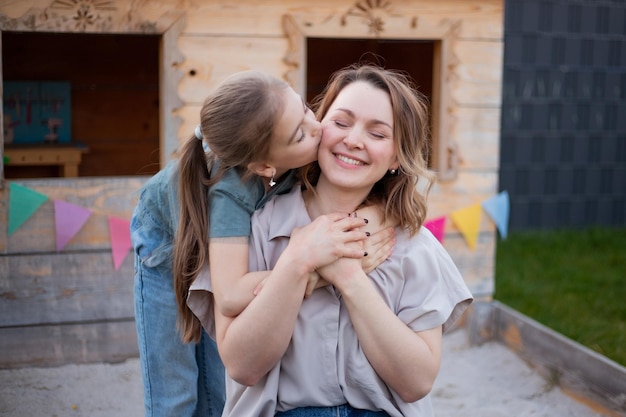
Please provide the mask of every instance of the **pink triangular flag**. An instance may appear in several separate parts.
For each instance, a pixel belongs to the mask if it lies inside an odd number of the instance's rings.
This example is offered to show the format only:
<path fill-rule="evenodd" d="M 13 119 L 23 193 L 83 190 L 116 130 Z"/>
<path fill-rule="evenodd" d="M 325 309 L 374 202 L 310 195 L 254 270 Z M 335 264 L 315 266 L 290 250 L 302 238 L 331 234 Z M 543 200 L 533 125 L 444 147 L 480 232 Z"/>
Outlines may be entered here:
<path fill-rule="evenodd" d="M 55 221 L 56 235 L 56 249 L 59 253 L 66 245 L 80 230 L 91 215 L 91 211 L 83 207 L 79 206 L 59 200 L 55 200 L 54 203 Z"/>
<path fill-rule="evenodd" d="M 475 204 L 468 207 L 453 212 L 450 216 L 463 235 L 467 243 L 473 251 L 475 248 L 479 230 L 481 211 L 481 204 Z"/>
<path fill-rule="evenodd" d="M 115 270 L 118 270 L 132 247 L 130 236 L 130 221 L 125 219 L 109 216 L 109 226 L 112 254 Z"/>
<path fill-rule="evenodd" d="M 436 238 L 442 243 L 444 238 L 445 228 L 446 216 L 441 217 L 427 221 L 423 224 L 425 228 L 431 231 Z"/>

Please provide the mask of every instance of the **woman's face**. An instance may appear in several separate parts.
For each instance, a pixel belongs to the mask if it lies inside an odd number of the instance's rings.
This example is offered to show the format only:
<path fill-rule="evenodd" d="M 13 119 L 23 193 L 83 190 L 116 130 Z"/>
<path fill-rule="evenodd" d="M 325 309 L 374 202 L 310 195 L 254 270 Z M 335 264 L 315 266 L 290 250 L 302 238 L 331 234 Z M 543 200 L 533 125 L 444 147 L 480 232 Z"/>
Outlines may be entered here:
<path fill-rule="evenodd" d="M 274 134 L 267 163 L 273 165 L 277 170 L 276 175 L 280 176 L 289 169 L 298 168 L 317 160 L 318 149 L 322 134 L 321 125 L 316 119 L 314 114 L 301 97 L 291 88 L 286 88 L 284 95 L 285 104 L 284 110 L 278 121 Z"/>
<path fill-rule="evenodd" d="M 390 170 L 398 168 L 393 135 L 393 111 L 388 94 L 366 82 L 358 81 L 343 88 L 337 96 L 322 121 L 323 135 L 318 154 L 318 160 L 323 175 L 333 184 L 350 189 L 361 188 L 368 190 Z"/>

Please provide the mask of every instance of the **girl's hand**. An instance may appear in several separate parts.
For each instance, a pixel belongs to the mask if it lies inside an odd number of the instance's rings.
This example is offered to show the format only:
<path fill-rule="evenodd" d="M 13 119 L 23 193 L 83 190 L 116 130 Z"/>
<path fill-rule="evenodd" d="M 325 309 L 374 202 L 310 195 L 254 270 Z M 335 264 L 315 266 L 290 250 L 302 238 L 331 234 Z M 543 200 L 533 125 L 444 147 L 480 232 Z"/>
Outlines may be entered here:
<path fill-rule="evenodd" d="M 383 214 L 381 210 L 375 206 L 367 206 L 359 209 L 352 215 L 355 217 L 364 217 L 368 219 L 368 223 L 363 229 L 369 236 L 364 242 L 364 250 L 368 255 L 363 258 L 361 263 L 363 271 L 367 274 L 376 268 L 390 256 L 395 242 L 395 227 L 390 219 L 383 223 Z"/>
<path fill-rule="evenodd" d="M 370 235 L 364 242 L 364 251 L 368 253 L 368 256 L 363 257 L 361 263 L 363 271 L 367 274 L 372 271 L 387 259 L 391 255 L 395 242 L 395 228 L 391 227 L 387 227 L 379 231 Z"/>
<path fill-rule="evenodd" d="M 305 298 L 309 297 L 313 292 L 315 290 L 322 287 L 330 285 L 330 283 L 320 276 L 319 272 L 314 272 L 310 274 L 305 293 Z"/>

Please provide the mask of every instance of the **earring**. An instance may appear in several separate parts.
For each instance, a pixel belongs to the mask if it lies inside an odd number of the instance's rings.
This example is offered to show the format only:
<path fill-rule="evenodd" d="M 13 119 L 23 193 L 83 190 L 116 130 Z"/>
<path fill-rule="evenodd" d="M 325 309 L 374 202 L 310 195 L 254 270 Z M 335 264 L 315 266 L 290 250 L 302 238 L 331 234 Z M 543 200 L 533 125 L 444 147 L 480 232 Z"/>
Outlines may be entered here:
<path fill-rule="evenodd" d="M 391 175 L 395 175 L 397 172 L 397 170 L 395 169 L 391 169 L 390 172 Z"/>
<path fill-rule="evenodd" d="M 276 185 L 276 181 L 274 179 L 274 174 L 272 174 L 272 176 L 269 182 L 269 186 L 272 187 L 274 187 Z"/>

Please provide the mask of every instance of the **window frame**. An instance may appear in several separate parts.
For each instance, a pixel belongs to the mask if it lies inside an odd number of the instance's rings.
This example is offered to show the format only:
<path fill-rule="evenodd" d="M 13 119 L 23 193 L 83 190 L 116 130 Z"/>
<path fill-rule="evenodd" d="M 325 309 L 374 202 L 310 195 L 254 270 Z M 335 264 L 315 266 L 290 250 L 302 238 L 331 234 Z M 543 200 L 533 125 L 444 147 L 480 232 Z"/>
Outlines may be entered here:
<path fill-rule="evenodd" d="M 461 21 L 449 20 L 437 25 L 418 24 L 418 17 L 374 14 L 363 14 L 355 15 L 348 12 L 340 16 L 320 16 L 318 20 L 312 15 L 285 14 L 282 20 L 283 28 L 288 40 L 288 49 L 283 61 L 290 67 L 284 76 L 299 94 L 306 96 L 306 78 L 307 38 L 329 38 L 426 40 L 434 42 L 431 112 L 432 121 L 431 136 L 432 169 L 436 172 L 438 181 L 450 181 L 456 179 L 458 172 L 458 148 L 453 137 L 456 121 L 452 111 L 453 101 L 451 94 L 451 82 L 454 78 L 454 63 L 458 61 L 453 52 L 453 45 L 458 36 Z"/>

